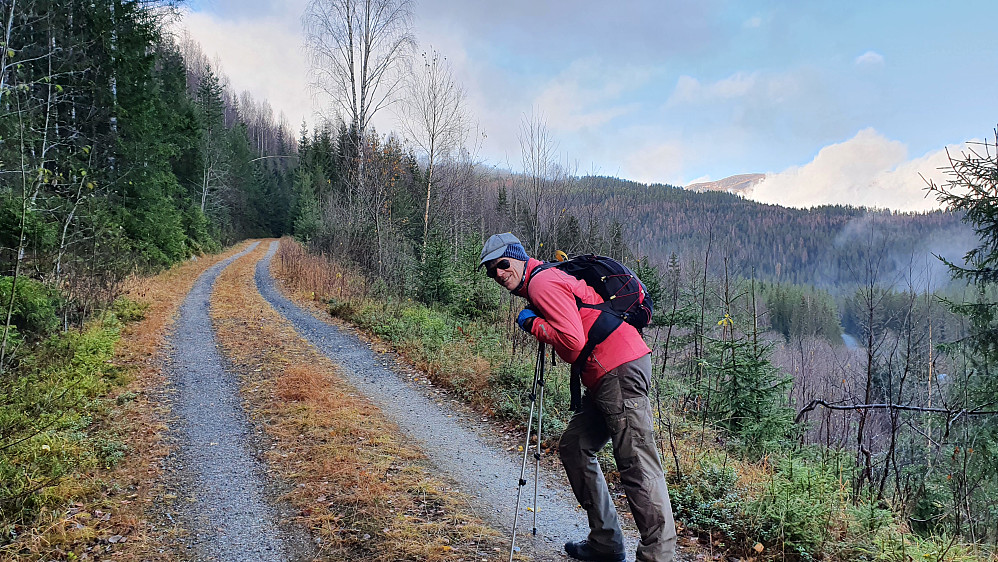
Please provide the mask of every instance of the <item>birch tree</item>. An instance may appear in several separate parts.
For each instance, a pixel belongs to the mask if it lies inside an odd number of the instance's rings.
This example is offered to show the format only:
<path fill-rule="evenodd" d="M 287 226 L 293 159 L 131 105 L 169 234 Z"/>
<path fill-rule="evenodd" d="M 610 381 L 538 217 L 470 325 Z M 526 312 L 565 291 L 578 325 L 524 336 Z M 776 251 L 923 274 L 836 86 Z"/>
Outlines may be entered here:
<path fill-rule="evenodd" d="M 455 82 L 449 62 L 438 51 L 433 50 L 422 53 L 423 64 L 411 70 L 407 78 L 408 94 L 403 100 L 401 107 L 401 126 L 405 135 L 427 158 L 427 170 L 422 255 L 421 259 L 425 264 L 428 236 L 429 214 L 435 175 L 435 167 L 442 158 L 446 158 L 453 150 L 461 145 L 468 131 L 467 121 L 464 109 L 465 91 Z"/>
<path fill-rule="evenodd" d="M 411 0 L 310 0 L 303 17 L 305 40 L 312 75 L 311 83 L 317 92 L 328 97 L 332 102 L 336 114 L 345 115 L 358 156 L 356 179 L 362 183 L 364 160 L 363 143 L 373 115 L 392 102 L 402 85 L 401 65 L 407 59 L 415 44 L 411 29 Z M 352 195 L 348 187 L 348 202 Z"/>
<path fill-rule="evenodd" d="M 550 133 L 543 115 L 533 111 L 529 116 L 525 115 L 520 123 L 519 138 L 524 178 L 526 203 L 529 207 L 526 218 L 528 222 L 526 226 L 533 239 L 530 251 L 531 255 L 538 255 L 541 243 L 541 215 L 551 196 L 551 186 L 556 183 L 561 171 L 556 160 L 557 146 Z"/>

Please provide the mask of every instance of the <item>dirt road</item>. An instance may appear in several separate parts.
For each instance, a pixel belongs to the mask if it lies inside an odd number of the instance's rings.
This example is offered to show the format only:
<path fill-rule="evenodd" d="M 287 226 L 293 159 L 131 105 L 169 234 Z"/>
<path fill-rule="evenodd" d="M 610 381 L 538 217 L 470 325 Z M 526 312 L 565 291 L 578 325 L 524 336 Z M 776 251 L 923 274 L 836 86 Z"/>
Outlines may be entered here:
<path fill-rule="evenodd" d="M 264 464 L 258 458 L 258 428 L 249 422 L 240 393 L 238 375 L 230 372 L 216 341 L 209 314 L 209 298 L 214 280 L 225 267 L 254 249 L 256 245 L 211 268 L 198 280 L 180 311 L 170 342 L 169 370 L 172 390 L 173 437 L 178 447 L 167 461 L 168 473 L 173 475 L 176 500 L 164 509 L 178 517 L 191 534 L 184 539 L 183 557 L 198 560 L 295 560 L 312 558 L 307 533 L 290 531 L 277 523 L 282 506 L 265 492 L 270 485 Z M 462 408 L 452 407 L 440 392 L 413 381 L 390 355 L 374 351 L 361 337 L 295 305 L 278 290 L 268 268 L 279 243 L 272 241 L 265 257 L 255 267 L 256 286 L 263 298 L 293 326 L 298 335 L 339 366 L 345 378 L 426 453 L 435 471 L 466 496 L 476 514 L 507 536 L 511 530 L 522 457 L 497 439 L 496 428 Z M 586 536 L 585 513 L 577 506 L 562 473 L 542 470 L 538 484 L 537 536 L 531 536 L 534 513 L 526 508 L 532 504 L 533 482 L 531 478 L 521 503 L 518 543 L 527 559 L 564 561 L 563 543 Z M 630 553 L 637 545 L 633 532 L 628 537 Z"/>

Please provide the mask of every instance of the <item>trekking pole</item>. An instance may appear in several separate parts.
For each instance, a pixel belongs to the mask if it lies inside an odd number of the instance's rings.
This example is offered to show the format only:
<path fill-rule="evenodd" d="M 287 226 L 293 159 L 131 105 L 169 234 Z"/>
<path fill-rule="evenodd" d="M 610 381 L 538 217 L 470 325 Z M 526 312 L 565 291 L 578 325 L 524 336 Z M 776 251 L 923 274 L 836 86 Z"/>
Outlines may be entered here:
<path fill-rule="evenodd" d="M 543 406 L 545 385 L 544 381 L 545 363 L 544 343 L 540 343 L 538 354 L 538 366 L 536 379 L 536 383 L 538 398 L 538 422 L 536 430 L 537 440 L 536 452 L 534 453 L 535 467 L 533 507 L 533 525 L 532 534 L 536 536 L 537 532 L 538 494 L 539 466 L 541 455 L 542 431 Z"/>
<path fill-rule="evenodd" d="M 524 453 L 521 464 L 513 526 L 510 550 L 509 561 L 512 562 L 516 549 L 515 544 L 520 504 L 523 487 L 528 483 L 524 477 L 531 436 L 532 426 L 537 395 L 537 391 L 539 380 L 541 385 L 541 396 L 543 396 L 543 378 L 545 347 L 544 342 L 539 342 L 538 352 L 530 397 L 531 402 L 525 441 L 523 448 Z M 536 514 L 537 510 L 536 501 L 537 478 L 535 472 L 534 515 L 534 532 L 536 536 Z M 539 444 L 538 452 L 535 456 L 539 460 Z M 540 424 L 540 409 L 539 414 L 538 429 Z M 540 435 L 538 430 L 538 444 Z"/>

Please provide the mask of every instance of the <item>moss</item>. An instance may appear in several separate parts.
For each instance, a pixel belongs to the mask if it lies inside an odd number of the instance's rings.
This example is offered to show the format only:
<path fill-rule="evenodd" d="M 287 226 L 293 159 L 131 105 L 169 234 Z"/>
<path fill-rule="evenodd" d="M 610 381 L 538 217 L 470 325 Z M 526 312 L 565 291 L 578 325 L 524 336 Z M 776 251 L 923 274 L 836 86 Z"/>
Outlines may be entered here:
<path fill-rule="evenodd" d="M 111 362 L 119 334 L 119 323 L 115 321 L 94 322 L 84 330 L 57 334 L 40 344 L 13 375 L 9 393 L 0 404 L 0 530 L 31 521 L 44 505 L 57 505 L 72 499 L 62 493 L 76 493 L 78 486 L 57 486 L 63 477 L 100 466 L 111 466 L 123 457 L 125 449 L 115 437 L 107 433 L 105 421 L 113 415 L 116 403 L 107 396 L 124 379 L 123 372 Z M 0 534 L 0 545 L 14 538 L 8 530 Z"/>

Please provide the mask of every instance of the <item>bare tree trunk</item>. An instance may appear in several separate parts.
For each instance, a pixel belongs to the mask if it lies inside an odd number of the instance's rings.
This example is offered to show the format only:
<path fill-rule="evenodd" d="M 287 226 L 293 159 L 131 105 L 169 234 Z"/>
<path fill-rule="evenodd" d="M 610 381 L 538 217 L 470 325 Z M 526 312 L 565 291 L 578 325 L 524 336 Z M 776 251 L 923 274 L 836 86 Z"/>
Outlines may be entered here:
<path fill-rule="evenodd" d="M 858 495 L 866 479 L 872 477 L 872 463 L 871 452 L 865 445 L 865 429 L 869 412 L 867 408 L 859 409 L 859 420 L 857 428 L 857 463 L 861 468 L 854 486 L 854 492 Z M 874 296 L 871 294 L 867 309 L 868 313 L 867 343 L 866 350 L 866 378 L 863 404 L 869 404 L 872 400 L 872 390 L 874 370 L 874 348 L 873 325 L 875 308 L 872 301 Z"/>
<path fill-rule="evenodd" d="M 8 65 L 8 61 L 10 50 L 10 42 L 12 34 L 16 0 L 11 0 L 4 33 L 4 48 L 0 49 L 0 92 L 5 91 Z"/>
<path fill-rule="evenodd" d="M 60 239 L 59 249 L 54 270 L 55 281 L 58 284 L 61 278 L 62 270 L 62 259 L 66 251 L 68 234 L 69 228 L 74 218 L 81 199 L 81 193 L 85 183 L 81 180 L 77 190 L 76 196 L 71 210 L 64 222 Z"/>
<path fill-rule="evenodd" d="M 424 217 L 423 239 L 421 261 L 425 263 L 427 255 L 429 214 L 434 168 L 434 156 L 433 152 L 434 147 L 432 141 L 430 144 L 428 172 L 427 175 L 427 184 Z"/>
<path fill-rule="evenodd" d="M 18 96 L 18 126 L 21 149 L 21 158 L 20 175 L 22 187 L 21 202 L 21 207 L 19 215 L 19 227 L 18 244 L 16 251 L 15 266 L 11 282 L 10 295 L 7 305 L 2 339 L 0 339 L 0 373 L 6 370 L 8 344 L 17 285 L 24 256 L 24 251 L 26 243 L 26 217 L 28 210 L 28 184 L 26 154 L 24 142 L 25 129 L 23 110 L 20 106 L 20 100 Z"/>

